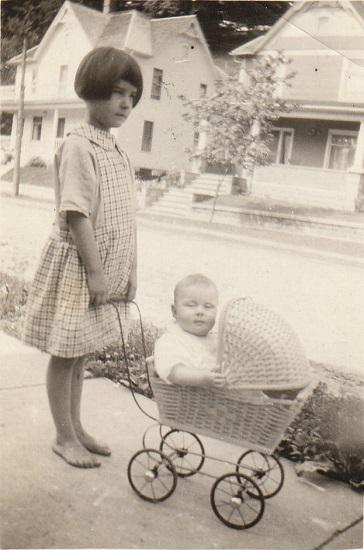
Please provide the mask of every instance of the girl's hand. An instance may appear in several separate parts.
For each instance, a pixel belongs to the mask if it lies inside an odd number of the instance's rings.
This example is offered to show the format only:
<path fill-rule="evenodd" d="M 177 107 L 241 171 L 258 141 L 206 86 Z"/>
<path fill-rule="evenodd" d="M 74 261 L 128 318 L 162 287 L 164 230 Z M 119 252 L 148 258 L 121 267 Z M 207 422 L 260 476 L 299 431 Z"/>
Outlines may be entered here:
<path fill-rule="evenodd" d="M 98 306 L 106 303 L 109 298 L 109 294 L 106 279 L 104 274 L 102 270 L 96 270 L 98 271 L 91 272 L 87 274 L 87 278 L 90 298 L 90 306 Z"/>

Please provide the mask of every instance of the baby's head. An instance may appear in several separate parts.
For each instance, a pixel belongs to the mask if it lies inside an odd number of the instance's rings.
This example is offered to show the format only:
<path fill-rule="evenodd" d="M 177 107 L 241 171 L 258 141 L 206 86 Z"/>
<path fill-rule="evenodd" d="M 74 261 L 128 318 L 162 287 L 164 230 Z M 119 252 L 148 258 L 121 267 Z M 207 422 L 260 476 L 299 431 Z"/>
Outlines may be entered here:
<path fill-rule="evenodd" d="M 187 332 L 199 336 L 206 336 L 215 324 L 218 300 L 218 294 L 216 286 L 211 279 L 201 274 L 193 274 L 187 276 L 177 283 L 174 292 L 174 302 L 172 305 L 172 313 L 178 325 Z"/>

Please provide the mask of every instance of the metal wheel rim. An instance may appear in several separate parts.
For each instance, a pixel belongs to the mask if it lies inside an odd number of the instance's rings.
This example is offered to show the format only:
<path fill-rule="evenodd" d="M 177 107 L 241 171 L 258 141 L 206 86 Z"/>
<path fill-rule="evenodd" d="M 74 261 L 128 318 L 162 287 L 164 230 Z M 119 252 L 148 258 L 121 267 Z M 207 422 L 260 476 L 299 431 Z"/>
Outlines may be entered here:
<path fill-rule="evenodd" d="M 282 488 L 284 481 L 284 470 L 282 465 L 278 458 L 274 455 L 268 455 L 259 451 L 248 450 L 241 455 L 237 463 L 236 471 L 239 476 L 244 468 L 243 460 L 250 456 L 250 459 L 246 460 L 248 466 L 245 470 L 245 474 L 253 478 L 255 482 L 259 487 L 265 499 L 271 498 L 277 494 Z M 260 471 L 261 479 L 249 469 L 254 468 Z"/>
<path fill-rule="evenodd" d="M 176 488 L 177 482 L 177 475 L 173 465 L 169 458 L 160 451 L 155 449 L 142 449 L 133 455 L 129 462 L 127 472 L 129 482 L 134 491 L 143 499 L 150 502 L 161 502 L 169 498 Z M 155 477 L 153 479 L 152 472 Z"/>
<path fill-rule="evenodd" d="M 197 435 L 190 432 L 185 432 L 181 430 L 171 429 L 168 433 L 163 436 L 160 446 L 160 450 L 167 454 L 167 452 L 174 451 L 181 448 L 176 440 L 177 434 L 181 434 L 182 438 L 186 438 L 186 441 L 182 440 L 182 445 L 187 445 L 187 450 L 196 454 L 190 455 L 189 459 L 182 457 L 170 458 L 179 477 L 188 477 L 196 474 L 203 466 L 205 459 L 205 451 L 202 442 L 197 436 Z M 199 458 L 198 464 L 193 464 L 191 461 L 194 457 Z M 183 461 L 186 461 L 191 468 L 190 470 L 183 466 Z M 190 437 L 192 441 L 187 442 L 188 437 Z M 169 437 L 170 443 L 166 442 Z"/>
<path fill-rule="evenodd" d="M 242 530 L 252 527 L 259 522 L 263 515 L 265 506 L 264 498 L 259 488 L 251 478 L 242 474 L 238 474 L 234 472 L 220 477 L 215 481 L 211 490 L 210 499 L 212 508 L 215 514 L 223 523 L 229 527 Z"/>

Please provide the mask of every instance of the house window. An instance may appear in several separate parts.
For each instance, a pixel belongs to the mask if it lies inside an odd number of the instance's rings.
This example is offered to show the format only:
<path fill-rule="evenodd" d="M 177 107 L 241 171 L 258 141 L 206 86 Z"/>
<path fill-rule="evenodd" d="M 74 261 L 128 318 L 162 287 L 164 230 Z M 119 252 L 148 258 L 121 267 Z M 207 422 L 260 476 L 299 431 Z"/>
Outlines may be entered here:
<path fill-rule="evenodd" d="M 56 137 L 61 139 L 64 137 L 65 129 L 65 118 L 58 118 L 57 127 L 57 132 Z"/>
<path fill-rule="evenodd" d="M 38 72 L 38 68 L 33 68 L 31 74 L 31 92 L 34 93 L 36 92 L 37 82 Z"/>
<path fill-rule="evenodd" d="M 357 139 L 357 132 L 333 131 L 329 131 L 325 167 L 326 168 L 337 170 L 346 170 L 353 165 Z"/>
<path fill-rule="evenodd" d="M 37 140 L 38 142 L 41 138 L 42 122 L 42 117 L 41 117 L 35 116 L 37 117 L 33 117 L 32 137 L 32 140 Z"/>
<path fill-rule="evenodd" d="M 142 140 L 142 148 L 141 146 L 142 151 L 151 151 L 152 147 L 152 143 L 153 131 L 154 123 L 150 121 L 144 121 L 143 135 Z"/>
<path fill-rule="evenodd" d="M 201 83 L 200 86 L 200 96 L 201 98 L 206 97 L 207 93 L 207 84 Z"/>
<path fill-rule="evenodd" d="M 293 142 L 293 129 L 277 129 L 272 131 L 273 139 L 273 145 L 272 149 L 273 155 L 273 161 L 277 164 L 289 164 L 291 158 Z"/>
<path fill-rule="evenodd" d="M 58 91 L 59 94 L 64 94 L 66 91 L 67 84 L 68 70 L 68 66 L 66 65 L 61 65 L 60 68 L 59 72 Z"/>
<path fill-rule="evenodd" d="M 153 78 L 152 83 L 151 98 L 155 99 L 159 99 L 161 98 L 161 94 L 163 78 L 163 71 L 160 69 L 154 68 L 153 71 Z"/>
<path fill-rule="evenodd" d="M 191 49 L 189 44 L 184 42 L 179 44 L 179 56 L 177 60 L 179 62 L 183 62 L 188 61 L 190 50 Z"/>

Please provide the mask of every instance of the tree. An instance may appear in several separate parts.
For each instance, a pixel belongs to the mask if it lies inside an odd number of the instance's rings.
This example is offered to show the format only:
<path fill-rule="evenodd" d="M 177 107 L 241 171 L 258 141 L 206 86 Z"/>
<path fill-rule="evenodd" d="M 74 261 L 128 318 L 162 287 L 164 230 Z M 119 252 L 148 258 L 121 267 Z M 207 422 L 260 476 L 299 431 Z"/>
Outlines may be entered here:
<path fill-rule="evenodd" d="M 216 82 L 216 94 L 212 97 L 204 97 L 197 100 L 188 100 L 182 96 L 186 109 L 185 114 L 186 119 L 193 122 L 195 129 L 201 129 L 201 124 L 206 134 L 206 144 L 201 151 L 190 151 L 191 157 L 198 156 L 202 161 L 220 165 L 224 175 L 220 179 L 213 204 L 212 217 L 214 210 L 219 190 L 231 165 L 235 166 L 235 173 L 239 174 L 244 173 L 249 191 L 254 167 L 269 164 L 272 160 L 269 146 L 272 136 L 273 121 L 292 110 L 293 105 L 278 96 L 278 88 L 281 83 L 288 85 L 293 73 L 286 75 L 283 79 L 281 68 L 290 62 L 282 53 L 275 56 L 268 56 L 260 57 L 250 64 L 246 78 L 240 79 L 238 73 Z"/>
<path fill-rule="evenodd" d="M 43 17 L 45 13 L 52 14 L 52 4 L 53 6 L 53 17 L 57 9 L 56 6 L 56 0 L 52 0 L 46 4 L 38 5 L 34 5 L 33 0 L 24 0 L 21 2 L 11 2 L 10 7 L 12 11 L 12 18 L 7 22 L 6 31 L 11 36 L 16 36 L 22 45 L 20 72 L 20 89 L 17 113 L 16 140 L 15 145 L 13 183 L 13 192 L 16 197 L 19 193 L 21 148 L 24 122 L 24 86 L 26 63 L 27 51 L 29 44 L 38 38 L 38 23 Z"/>

